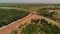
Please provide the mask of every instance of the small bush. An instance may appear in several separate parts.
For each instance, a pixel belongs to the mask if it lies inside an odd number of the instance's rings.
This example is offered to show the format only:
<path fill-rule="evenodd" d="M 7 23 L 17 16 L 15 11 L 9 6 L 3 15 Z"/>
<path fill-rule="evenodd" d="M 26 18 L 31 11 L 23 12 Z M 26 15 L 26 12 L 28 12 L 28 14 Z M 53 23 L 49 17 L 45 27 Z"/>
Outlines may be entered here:
<path fill-rule="evenodd" d="M 44 19 L 41 19 L 40 23 L 41 21 L 41 24 L 45 24 L 45 25 L 49 23 Z"/>
<path fill-rule="evenodd" d="M 31 22 L 34 23 L 39 23 L 40 19 L 31 19 Z"/>

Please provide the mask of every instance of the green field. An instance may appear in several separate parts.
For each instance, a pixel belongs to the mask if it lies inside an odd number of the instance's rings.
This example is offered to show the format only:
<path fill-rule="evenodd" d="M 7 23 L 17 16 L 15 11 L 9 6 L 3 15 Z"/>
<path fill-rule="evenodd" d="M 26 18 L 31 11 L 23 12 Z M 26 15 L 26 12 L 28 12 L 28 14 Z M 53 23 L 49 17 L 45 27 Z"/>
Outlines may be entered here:
<path fill-rule="evenodd" d="M 22 18 L 28 15 L 30 13 L 26 11 L 21 11 L 14 9 L 0 9 L 0 27 L 4 26 L 11 23 L 12 22 Z"/>

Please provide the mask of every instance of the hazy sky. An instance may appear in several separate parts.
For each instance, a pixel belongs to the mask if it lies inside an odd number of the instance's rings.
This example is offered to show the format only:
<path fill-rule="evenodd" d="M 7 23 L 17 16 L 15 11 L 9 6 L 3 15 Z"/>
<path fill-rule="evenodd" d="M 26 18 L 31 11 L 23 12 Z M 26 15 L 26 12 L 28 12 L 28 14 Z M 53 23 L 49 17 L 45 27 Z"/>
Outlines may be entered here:
<path fill-rule="evenodd" d="M 60 3 L 60 0 L 0 0 L 0 3 Z"/>

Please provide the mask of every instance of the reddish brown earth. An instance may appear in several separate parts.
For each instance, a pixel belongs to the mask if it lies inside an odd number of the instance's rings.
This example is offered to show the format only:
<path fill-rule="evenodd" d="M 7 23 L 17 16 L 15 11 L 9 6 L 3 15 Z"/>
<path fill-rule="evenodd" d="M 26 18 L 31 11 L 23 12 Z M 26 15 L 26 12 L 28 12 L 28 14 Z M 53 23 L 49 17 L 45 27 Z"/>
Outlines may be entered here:
<path fill-rule="evenodd" d="M 30 23 L 31 19 L 40 18 L 42 17 L 40 16 L 32 13 L 27 16 L 14 22 L 13 22 L 5 27 L 0 29 L 0 34 L 9 34 L 14 30 L 18 29 L 19 25 L 27 23 Z"/>

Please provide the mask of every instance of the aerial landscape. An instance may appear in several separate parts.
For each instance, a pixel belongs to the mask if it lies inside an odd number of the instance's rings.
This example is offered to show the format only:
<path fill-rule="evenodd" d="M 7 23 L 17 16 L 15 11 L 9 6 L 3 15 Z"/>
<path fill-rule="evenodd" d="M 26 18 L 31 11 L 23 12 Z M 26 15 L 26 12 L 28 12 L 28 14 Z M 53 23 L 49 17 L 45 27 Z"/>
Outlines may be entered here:
<path fill-rule="evenodd" d="M 60 34 L 60 4 L 40 4 L 42 3 L 38 4 L 34 4 L 24 3 L 0 3 L 0 34 Z"/>
<path fill-rule="evenodd" d="M 18 4 L 20 3 L 16 4 L 14 3 L 10 4 L 12 3 L 2 4 L 4 3 L 0 4 L 0 34 L 60 34 L 60 4 Z"/>

